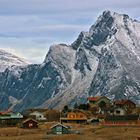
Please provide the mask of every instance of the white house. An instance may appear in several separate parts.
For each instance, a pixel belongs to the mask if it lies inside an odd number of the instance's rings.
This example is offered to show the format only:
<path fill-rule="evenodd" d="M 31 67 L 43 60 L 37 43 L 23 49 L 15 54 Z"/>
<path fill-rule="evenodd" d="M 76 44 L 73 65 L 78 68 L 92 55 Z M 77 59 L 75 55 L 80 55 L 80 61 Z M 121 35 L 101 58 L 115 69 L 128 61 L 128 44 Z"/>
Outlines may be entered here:
<path fill-rule="evenodd" d="M 43 113 L 36 111 L 33 112 L 28 115 L 35 116 L 36 118 L 36 120 L 41 121 L 46 121 L 47 120 Z"/>
<path fill-rule="evenodd" d="M 22 119 L 23 117 L 23 115 L 18 112 L 11 112 L 6 114 L 10 115 L 10 118 L 17 119 Z"/>
<path fill-rule="evenodd" d="M 121 115 L 119 116 L 124 115 L 126 114 L 126 112 L 123 108 L 119 108 L 119 107 L 114 110 L 114 115 Z"/>

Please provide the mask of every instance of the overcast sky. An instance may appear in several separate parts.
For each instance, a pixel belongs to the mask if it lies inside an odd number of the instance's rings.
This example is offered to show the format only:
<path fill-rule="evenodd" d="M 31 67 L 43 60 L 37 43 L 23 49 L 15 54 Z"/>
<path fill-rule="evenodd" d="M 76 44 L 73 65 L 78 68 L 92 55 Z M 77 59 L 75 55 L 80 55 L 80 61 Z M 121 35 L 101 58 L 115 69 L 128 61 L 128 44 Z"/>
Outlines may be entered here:
<path fill-rule="evenodd" d="M 119 13 L 128 14 L 132 18 L 140 20 L 140 0 L 0 0 L 0 48 L 4 49 L 24 58 L 32 63 L 42 63 L 49 48 L 51 44 L 61 43 L 65 43 L 70 44 L 77 38 L 78 34 L 82 31 L 87 31 L 90 27 L 96 21 L 98 16 L 101 15 L 103 11 L 108 10 L 114 11 Z"/>

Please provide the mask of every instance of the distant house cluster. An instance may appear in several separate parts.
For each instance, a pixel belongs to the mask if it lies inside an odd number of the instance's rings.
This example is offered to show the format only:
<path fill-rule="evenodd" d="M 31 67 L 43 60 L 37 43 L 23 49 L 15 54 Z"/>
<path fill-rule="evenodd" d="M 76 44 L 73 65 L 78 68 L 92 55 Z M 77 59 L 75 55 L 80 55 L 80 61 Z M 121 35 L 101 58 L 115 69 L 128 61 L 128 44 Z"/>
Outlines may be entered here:
<path fill-rule="evenodd" d="M 18 126 L 24 128 L 37 128 L 38 126 L 38 122 L 43 122 L 47 121 L 47 119 L 45 115 L 46 110 L 44 109 L 30 109 L 32 110 L 28 109 L 30 110 L 26 110 L 20 113 L 18 112 L 6 111 L 0 112 L 0 127 L 14 126 Z"/>
<path fill-rule="evenodd" d="M 64 106 L 63 110 L 41 109 L 28 109 L 21 112 L 4 111 L 0 112 L 0 127 L 14 126 L 18 126 L 18 127 L 31 129 L 34 128 L 38 128 L 38 125 L 43 123 L 47 125 L 47 122 L 60 122 L 50 127 L 50 133 L 53 134 L 70 134 L 69 127 L 64 125 L 65 124 L 75 123 L 80 124 L 85 124 L 98 125 L 98 124 L 107 126 L 118 125 L 133 125 L 140 126 L 140 116 L 139 118 L 140 111 L 139 107 L 137 107 L 135 103 L 132 101 L 128 99 L 113 100 L 113 101 L 109 100 L 107 97 L 101 96 L 97 96 L 95 97 L 91 97 L 87 98 L 87 104 L 75 104 L 73 108 L 71 109 L 67 106 L 68 105 Z"/>
<path fill-rule="evenodd" d="M 128 99 L 123 99 L 111 101 L 106 97 L 104 96 L 97 96 L 95 97 L 90 97 L 86 100 L 88 100 L 88 105 L 82 105 L 76 105 L 76 108 L 71 110 L 67 111 L 67 116 L 66 114 L 64 118 L 63 115 L 63 111 L 62 113 L 62 117 L 60 118 L 60 122 L 63 123 L 91 123 L 95 124 L 100 123 L 106 125 L 138 125 L 140 124 L 139 117 L 139 112 L 137 111 L 137 107 L 135 103 L 132 101 Z M 85 106 L 86 106 L 86 110 L 85 107 Z M 88 106 L 88 109 L 87 107 Z M 82 107 L 84 108 L 81 108 Z"/>

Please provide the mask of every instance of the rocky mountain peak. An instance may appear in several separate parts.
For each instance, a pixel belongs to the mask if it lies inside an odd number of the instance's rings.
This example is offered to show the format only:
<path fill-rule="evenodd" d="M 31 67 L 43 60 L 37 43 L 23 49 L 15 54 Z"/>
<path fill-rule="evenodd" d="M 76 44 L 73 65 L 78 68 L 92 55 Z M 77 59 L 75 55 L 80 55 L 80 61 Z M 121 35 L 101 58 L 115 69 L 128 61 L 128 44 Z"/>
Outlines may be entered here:
<path fill-rule="evenodd" d="M 130 18 L 126 15 L 113 12 L 109 11 L 104 11 L 102 15 L 98 18 L 95 24 L 91 26 L 90 30 L 87 32 L 81 32 L 78 37 L 76 41 L 70 45 L 62 44 L 52 45 L 43 63 L 36 65 L 29 65 L 23 68 L 21 67 L 14 69 L 14 73 L 9 69 L 2 73 L 0 73 L 0 95 L 0 99 L 2 102 L 2 106 L 0 106 L 0 109 L 11 105 L 16 110 L 20 110 L 28 108 L 38 107 L 51 108 L 60 108 L 66 105 L 74 105 L 76 101 L 77 103 L 86 102 L 86 98 L 91 95 L 92 96 L 98 95 L 110 97 L 108 98 L 112 99 L 116 98 L 119 99 L 124 98 L 128 98 L 140 104 L 140 77 L 139 73 L 140 67 L 140 23 Z M 15 100 L 11 103 L 11 98 Z"/>

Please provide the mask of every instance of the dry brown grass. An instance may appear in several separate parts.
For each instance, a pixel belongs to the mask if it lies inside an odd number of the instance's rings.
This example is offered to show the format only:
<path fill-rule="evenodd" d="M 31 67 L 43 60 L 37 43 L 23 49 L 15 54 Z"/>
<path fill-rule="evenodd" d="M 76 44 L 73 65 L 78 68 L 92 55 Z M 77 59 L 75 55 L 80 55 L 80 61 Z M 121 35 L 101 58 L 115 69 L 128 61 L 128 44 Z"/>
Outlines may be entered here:
<path fill-rule="evenodd" d="M 48 136 L 48 139 L 51 140 L 94 140 L 92 139 L 97 140 L 136 140 L 137 136 L 140 136 L 140 127 L 109 127 L 95 126 L 97 127 L 90 126 L 87 126 L 83 127 L 78 127 L 80 128 L 76 130 L 81 130 L 81 134 L 79 135 L 74 134 L 70 135 L 66 135 L 52 136 Z"/>
<path fill-rule="evenodd" d="M 10 128 L 0 128 L 0 140 L 38 140 L 42 138 L 43 136 L 43 131 L 42 131 L 39 129 L 30 129 L 32 130 L 28 129 L 22 129 L 14 127 L 12 129 L 12 127 Z"/>
<path fill-rule="evenodd" d="M 94 140 L 92 139 L 97 140 L 136 140 L 137 136 L 139 136 L 140 134 L 140 127 L 107 127 L 99 126 L 85 125 L 81 125 L 73 124 L 75 125 L 69 124 L 70 125 L 71 125 L 73 131 L 78 130 L 82 133 L 81 134 L 77 134 L 61 135 L 47 135 L 47 132 L 52 125 L 54 125 L 54 123 L 47 123 L 49 124 L 44 124 L 40 125 L 38 129 L 29 129 L 13 128 L 0 128 L 0 140 Z"/>

